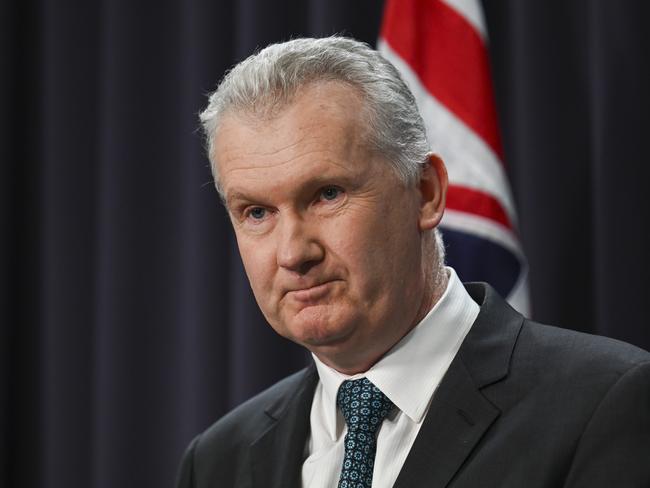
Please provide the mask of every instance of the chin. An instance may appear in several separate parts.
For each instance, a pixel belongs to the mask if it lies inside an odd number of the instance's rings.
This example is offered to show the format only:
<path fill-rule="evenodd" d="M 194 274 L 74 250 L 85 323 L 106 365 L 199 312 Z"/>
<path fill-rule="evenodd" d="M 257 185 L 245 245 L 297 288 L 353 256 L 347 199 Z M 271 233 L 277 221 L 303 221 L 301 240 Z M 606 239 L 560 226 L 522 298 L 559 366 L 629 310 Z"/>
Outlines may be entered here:
<path fill-rule="evenodd" d="M 317 309 L 322 307 L 309 307 L 303 310 L 293 318 L 293 323 L 288 329 L 290 337 L 288 338 L 314 352 L 315 349 L 337 345 L 347 341 L 352 336 L 356 329 L 356 321 L 338 314 L 325 313 L 321 310 L 309 310 L 312 309 Z"/>

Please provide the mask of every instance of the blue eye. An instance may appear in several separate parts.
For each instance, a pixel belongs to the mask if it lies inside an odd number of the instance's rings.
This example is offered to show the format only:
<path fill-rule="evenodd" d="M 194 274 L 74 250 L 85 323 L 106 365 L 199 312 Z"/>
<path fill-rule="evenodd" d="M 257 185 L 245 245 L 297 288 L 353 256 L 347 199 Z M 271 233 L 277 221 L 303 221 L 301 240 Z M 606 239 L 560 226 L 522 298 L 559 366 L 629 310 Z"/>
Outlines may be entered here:
<path fill-rule="evenodd" d="M 265 217 L 266 213 L 266 209 L 265 209 L 261 207 L 255 207 L 250 210 L 249 214 L 253 219 L 258 220 L 262 219 Z"/>
<path fill-rule="evenodd" d="M 339 188 L 333 187 L 326 187 L 328 188 L 324 188 L 321 192 L 321 196 L 324 200 L 328 200 L 330 201 L 334 200 L 341 194 L 341 190 Z"/>

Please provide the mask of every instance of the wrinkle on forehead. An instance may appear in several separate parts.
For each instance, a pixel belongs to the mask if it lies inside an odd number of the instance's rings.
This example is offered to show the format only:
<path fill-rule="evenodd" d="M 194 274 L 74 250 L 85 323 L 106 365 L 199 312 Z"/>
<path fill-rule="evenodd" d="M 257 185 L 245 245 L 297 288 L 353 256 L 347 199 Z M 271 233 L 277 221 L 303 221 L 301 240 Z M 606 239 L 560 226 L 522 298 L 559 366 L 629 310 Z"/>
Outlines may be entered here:
<path fill-rule="evenodd" d="M 223 173 L 226 175 L 231 174 L 235 174 L 242 171 L 259 170 L 276 170 L 285 166 L 290 165 L 300 159 L 311 156 L 312 156 L 327 152 L 323 150 L 314 150 L 312 151 L 307 151 L 277 162 L 269 163 L 264 163 L 244 165 L 229 169 Z M 339 168 L 350 174 L 355 174 L 354 166 L 346 165 L 339 162 L 326 156 L 321 158 L 310 158 L 314 161 L 316 159 L 320 161 Z M 301 163 L 307 170 L 310 162 L 306 161 Z"/>
<path fill-rule="evenodd" d="M 358 146 L 353 135 L 348 134 L 336 139 L 341 142 L 345 139 L 345 144 L 333 149 L 330 145 L 323 144 L 315 134 L 306 134 L 300 140 L 270 149 L 265 146 L 261 147 L 237 148 L 232 151 L 223 151 L 223 160 L 228 162 L 221 173 L 222 181 L 235 180 L 234 175 L 240 175 L 248 180 L 256 180 L 265 179 L 271 176 L 281 179 L 283 168 L 296 174 L 306 175 L 314 171 L 325 172 L 329 169 L 337 168 L 342 172 L 348 175 L 353 175 L 362 170 L 352 162 L 362 156 L 363 148 Z M 310 144 L 309 139 L 315 140 L 315 144 Z"/>
<path fill-rule="evenodd" d="M 334 93 L 326 93 L 327 99 L 320 94 L 306 91 L 289 106 L 275 119 L 262 122 L 258 120 L 251 124 L 249 118 L 234 114 L 227 114 L 216 135 L 217 142 L 215 146 L 220 164 L 219 172 L 223 177 L 243 170 L 262 169 L 276 170 L 303 158 L 302 164 L 318 160 L 324 160 L 349 172 L 354 172 L 354 168 L 347 164 L 360 157 L 371 157 L 363 135 L 365 129 L 360 118 L 360 96 L 346 87 L 337 87 Z M 325 87 L 314 87 L 312 91 L 322 91 Z M 324 126 L 328 132 L 327 138 L 322 135 Z"/>

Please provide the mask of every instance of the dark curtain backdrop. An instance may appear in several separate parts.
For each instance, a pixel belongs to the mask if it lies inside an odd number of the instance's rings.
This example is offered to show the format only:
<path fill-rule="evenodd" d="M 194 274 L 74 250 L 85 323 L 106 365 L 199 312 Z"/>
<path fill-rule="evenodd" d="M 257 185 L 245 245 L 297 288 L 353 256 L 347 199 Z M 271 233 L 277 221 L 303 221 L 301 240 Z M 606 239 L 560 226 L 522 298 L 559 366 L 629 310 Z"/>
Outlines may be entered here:
<path fill-rule="evenodd" d="M 382 2 L 366 0 L 220 1 L 211 0 L 103 1 L 6 0 L 0 4 L 0 353 L 1 487 L 122 488 L 171 486 L 181 452 L 190 439 L 230 408 L 306 362 L 306 353 L 274 335 L 257 310 L 241 267 L 226 215 L 212 186 L 195 116 L 226 69 L 259 46 L 291 37 L 341 32 L 374 43 L 379 31 Z M 650 124 L 650 16 L 645 1 L 485 1 L 495 84 L 506 155 L 519 210 L 521 236 L 529 259 L 534 317 L 562 326 L 612 336 L 650 349 L 650 329 L 643 311 L 647 306 L 650 242 L 647 167 Z"/>

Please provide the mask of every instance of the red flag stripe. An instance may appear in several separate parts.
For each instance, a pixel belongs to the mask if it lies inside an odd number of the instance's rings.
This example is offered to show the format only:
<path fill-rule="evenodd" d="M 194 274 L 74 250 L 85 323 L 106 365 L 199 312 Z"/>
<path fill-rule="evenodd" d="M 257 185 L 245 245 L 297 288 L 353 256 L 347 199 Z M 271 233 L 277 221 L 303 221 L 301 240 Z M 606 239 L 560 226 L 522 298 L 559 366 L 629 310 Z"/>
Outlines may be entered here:
<path fill-rule="evenodd" d="M 487 39 L 487 35 L 484 17 L 480 3 L 480 0 L 442 0 L 450 7 L 452 8 L 464 17 L 480 35 L 483 40 Z"/>
<path fill-rule="evenodd" d="M 496 222 L 511 230 L 514 228 L 510 219 L 500 203 L 500 202 L 490 195 L 481 191 L 461 186 L 450 184 L 448 190 L 446 200 L 446 207 L 450 209 L 480 216 Z"/>
<path fill-rule="evenodd" d="M 484 140 L 503 162 L 503 153 L 498 128 L 487 53 L 483 40 L 470 23 L 455 10 L 439 0 L 403 0 L 387 3 L 381 35 L 397 54 L 411 66 L 429 92 L 445 105 Z"/>
<path fill-rule="evenodd" d="M 504 167 L 490 147 L 482 139 L 454 114 L 445 107 L 434 97 L 430 95 L 410 66 L 399 57 L 388 44 L 381 40 L 378 45 L 385 57 L 396 66 L 411 89 L 419 105 L 420 112 L 427 126 L 428 136 L 434 150 L 442 157 L 446 164 L 450 183 L 462 187 L 472 188 L 490 195 L 497 200 L 508 216 L 510 221 L 515 225 L 516 215 L 508 181 Z"/>

